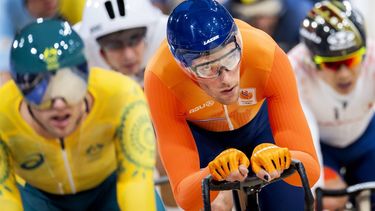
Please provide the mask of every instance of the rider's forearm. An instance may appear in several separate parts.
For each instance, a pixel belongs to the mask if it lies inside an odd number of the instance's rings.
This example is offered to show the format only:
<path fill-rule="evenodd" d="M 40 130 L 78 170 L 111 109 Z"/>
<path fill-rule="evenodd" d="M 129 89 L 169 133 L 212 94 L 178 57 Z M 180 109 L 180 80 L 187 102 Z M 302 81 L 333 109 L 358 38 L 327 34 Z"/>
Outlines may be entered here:
<path fill-rule="evenodd" d="M 23 210 L 22 205 L 22 204 L 19 200 L 9 199 L 0 199 L 0 206 L 1 210 L 12 211 L 21 211 Z"/>
<path fill-rule="evenodd" d="M 203 204 L 201 184 L 203 179 L 209 175 L 209 171 L 208 167 L 205 168 L 186 177 L 180 182 L 177 184 L 172 183 L 173 190 L 176 201 L 181 208 L 185 210 L 197 210 L 203 208 Z M 217 191 L 212 191 L 210 196 L 211 202 L 216 198 L 219 192 Z"/>
<path fill-rule="evenodd" d="M 302 162 L 304 166 L 307 176 L 308 174 L 309 186 L 311 187 L 318 181 L 320 174 L 320 166 L 317 160 L 312 157 L 312 156 L 304 152 L 298 151 L 291 151 L 292 157 L 294 159 L 296 159 Z M 301 186 L 300 177 L 296 174 L 293 175 L 285 179 L 285 181 L 291 184 Z"/>
<path fill-rule="evenodd" d="M 17 190 L 15 179 L 13 175 L 5 171 L 1 171 L 3 172 L 0 172 L 0 210 L 13 211 L 21 211 L 23 210 L 21 198 L 18 189 Z M 2 166 L 1 162 L 0 164 L 0 168 Z"/>
<path fill-rule="evenodd" d="M 133 92 L 127 95 L 129 99 L 125 99 L 128 103 L 124 110 L 121 118 L 122 122 L 118 130 L 118 139 L 116 142 L 116 154 L 118 163 L 117 178 L 117 198 L 121 210 L 156 210 L 155 200 L 155 196 L 153 178 L 153 172 L 155 164 L 155 139 L 147 105 L 142 90 L 138 87 L 134 87 Z"/>
<path fill-rule="evenodd" d="M 119 177 L 117 184 L 117 200 L 121 210 L 125 211 L 140 210 L 148 210 L 152 211 L 156 210 L 156 206 L 155 193 L 152 173 L 139 172 L 142 176 L 135 179 L 130 180 L 125 178 Z M 148 175 L 143 178 L 146 174 Z"/>
<path fill-rule="evenodd" d="M 0 210 L 14 211 L 23 210 L 22 207 L 21 197 L 17 188 L 15 179 L 10 163 L 11 163 L 9 151 L 7 147 L 4 142 L 0 140 Z"/>
<path fill-rule="evenodd" d="M 315 183 L 319 177 L 320 173 L 320 169 L 311 134 L 299 100 L 295 78 L 289 62 L 285 54 L 280 49 L 276 49 L 274 65 L 267 85 L 267 89 L 269 112 L 271 126 L 276 145 L 288 148 L 292 153 L 292 158 L 298 159 L 303 163 L 311 185 Z M 301 185 L 299 178 L 296 176 L 292 176 L 287 179 L 288 182 L 295 185 Z"/>

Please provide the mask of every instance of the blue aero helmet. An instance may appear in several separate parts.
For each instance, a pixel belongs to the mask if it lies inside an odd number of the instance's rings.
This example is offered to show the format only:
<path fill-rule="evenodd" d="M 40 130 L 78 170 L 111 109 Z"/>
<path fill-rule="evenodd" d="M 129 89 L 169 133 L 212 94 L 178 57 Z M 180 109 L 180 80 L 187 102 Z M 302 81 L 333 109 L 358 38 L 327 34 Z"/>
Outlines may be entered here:
<path fill-rule="evenodd" d="M 41 18 L 23 28 L 15 37 L 12 45 L 10 58 L 11 68 L 11 74 L 17 86 L 27 103 L 32 106 L 41 109 L 47 109 L 51 107 L 55 99 L 60 98 L 70 105 L 78 103 L 83 99 L 87 92 L 87 84 L 89 72 L 83 50 L 84 44 L 79 36 L 66 21 Z"/>
<path fill-rule="evenodd" d="M 185 0 L 174 9 L 169 17 L 167 25 L 167 39 L 171 53 L 183 68 L 197 77 L 202 78 L 214 78 L 221 74 L 219 70 L 223 67 L 227 70 L 232 70 L 240 63 L 242 42 L 240 34 L 232 16 L 221 4 L 213 0 Z M 203 56 L 208 57 L 212 54 L 226 48 L 230 43 L 234 43 L 224 56 L 214 60 L 197 66 L 193 66 L 193 60 Z M 213 68 L 213 64 L 218 65 L 218 69 Z"/>

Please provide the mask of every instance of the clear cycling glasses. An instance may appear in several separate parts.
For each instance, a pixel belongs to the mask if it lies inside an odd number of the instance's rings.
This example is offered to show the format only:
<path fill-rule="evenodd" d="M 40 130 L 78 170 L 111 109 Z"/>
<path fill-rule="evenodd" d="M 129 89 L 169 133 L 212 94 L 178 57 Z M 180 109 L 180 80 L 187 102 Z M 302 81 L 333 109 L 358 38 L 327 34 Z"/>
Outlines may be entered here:
<path fill-rule="evenodd" d="M 233 41 L 220 48 L 213 51 L 208 52 L 204 54 L 198 58 L 193 60 L 193 65 L 187 68 L 195 75 L 199 78 L 211 79 L 219 76 L 223 70 L 228 70 L 230 71 L 235 69 L 240 62 L 241 58 L 241 49 L 240 45 L 236 42 L 236 36 L 233 36 Z"/>
<path fill-rule="evenodd" d="M 66 103 L 70 105 L 78 104 L 85 96 L 87 91 L 88 69 L 87 64 L 85 63 L 75 67 L 63 68 L 58 70 L 40 73 L 38 74 L 28 74 L 16 75 L 14 78 L 17 85 L 29 105 L 40 110 L 50 109 L 56 99 L 62 99 Z"/>
<path fill-rule="evenodd" d="M 339 70 L 343 65 L 352 70 L 359 65 L 362 61 L 366 51 L 365 46 L 357 51 L 351 54 L 344 57 L 335 58 L 327 57 L 328 58 L 318 56 L 314 57 L 314 62 L 318 65 L 319 69 L 326 68 L 330 70 L 335 72 Z"/>

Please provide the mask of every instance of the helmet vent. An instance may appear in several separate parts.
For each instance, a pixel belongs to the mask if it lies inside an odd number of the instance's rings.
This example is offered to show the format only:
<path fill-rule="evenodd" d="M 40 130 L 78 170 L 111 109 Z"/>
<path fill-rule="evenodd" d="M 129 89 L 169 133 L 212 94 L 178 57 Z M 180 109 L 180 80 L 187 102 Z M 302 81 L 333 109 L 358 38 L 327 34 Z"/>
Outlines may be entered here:
<path fill-rule="evenodd" d="M 106 1 L 105 4 L 106 9 L 108 14 L 111 19 L 114 19 L 115 16 L 114 13 L 111 1 Z"/>
<path fill-rule="evenodd" d="M 118 7 L 120 16 L 125 16 L 125 9 L 124 0 L 117 0 Z"/>
<path fill-rule="evenodd" d="M 110 19 L 114 19 L 115 17 L 115 15 L 112 3 L 111 1 L 107 1 L 103 4 L 105 4 L 105 7 L 110 18 Z M 120 16 L 125 16 L 125 7 L 124 0 L 117 0 L 117 4 Z"/>

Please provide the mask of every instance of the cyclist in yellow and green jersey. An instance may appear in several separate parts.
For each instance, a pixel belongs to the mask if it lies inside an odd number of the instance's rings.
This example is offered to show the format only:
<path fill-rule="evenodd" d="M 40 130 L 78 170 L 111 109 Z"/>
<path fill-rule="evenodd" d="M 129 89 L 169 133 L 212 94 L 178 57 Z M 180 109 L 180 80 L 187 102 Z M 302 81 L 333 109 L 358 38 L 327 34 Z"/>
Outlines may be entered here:
<path fill-rule="evenodd" d="M 66 21 L 39 19 L 37 21 L 23 28 L 13 41 L 11 52 L 11 71 L 13 79 L 0 88 L 1 105 L 0 110 L 0 210 L 64 210 L 156 210 L 153 176 L 155 157 L 155 139 L 145 99 L 141 88 L 131 79 L 118 73 L 96 68 L 88 70 L 86 60 L 83 54 L 83 41 Z M 16 184 L 15 174 L 26 182 L 22 185 Z"/>

